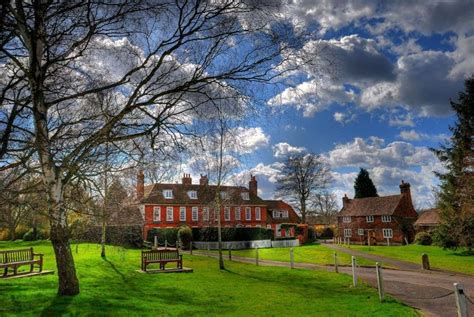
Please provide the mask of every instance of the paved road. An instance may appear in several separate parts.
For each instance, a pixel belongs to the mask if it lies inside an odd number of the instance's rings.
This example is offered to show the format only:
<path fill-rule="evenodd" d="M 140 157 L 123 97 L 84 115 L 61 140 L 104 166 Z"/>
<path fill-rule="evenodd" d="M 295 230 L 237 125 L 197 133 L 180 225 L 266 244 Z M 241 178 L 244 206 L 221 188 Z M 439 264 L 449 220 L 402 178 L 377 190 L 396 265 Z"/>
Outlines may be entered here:
<path fill-rule="evenodd" d="M 452 273 L 435 271 L 405 270 L 401 270 L 384 269 L 383 274 L 385 289 L 386 293 L 413 307 L 418 309 L 427 316 L 435 316 L 446 317 L 456 316 L 456 306 L 453 291 L 453 283 L 463 283 L 466 295 L 474 301 L 474 277 L 470 276 Z M 357 271 L 360 278 L 371 286 L 376 287 L 376 277 L 374 268 L 359 267 Z M 295 268 L 334 271 L 334 267 L 307 263 L 295 263 Z M 285 262 L 264 260 L 260 260 L 258 264 L 266 266 L 276 266 L 289 267 L 289 263 Z M 255 263 L 255 259 L 251 258 L 232 256 L 233 261 L 248 263 Z M 395 261 L 399 265 L 391 264 L 400 268 L 413 268 L 410 263 L 399 261 Z M 340 273 L 352 274 L 350 267 L 339 267 Z M 193 254 L 217 257 L 216 253 L 207 253 L 202 251 L 198 251 Z M 474 303 L 468 303 L 468 308 L 471 316 L 474 316 Z M 380 257 L 371 258 L 373 260 L 388 263 L 385 258 L 383 261 Z M 366 257 L 365 253 L 359 257 Z M 346 249 L 340 251 L 343 251 L 348 253 Z"/>

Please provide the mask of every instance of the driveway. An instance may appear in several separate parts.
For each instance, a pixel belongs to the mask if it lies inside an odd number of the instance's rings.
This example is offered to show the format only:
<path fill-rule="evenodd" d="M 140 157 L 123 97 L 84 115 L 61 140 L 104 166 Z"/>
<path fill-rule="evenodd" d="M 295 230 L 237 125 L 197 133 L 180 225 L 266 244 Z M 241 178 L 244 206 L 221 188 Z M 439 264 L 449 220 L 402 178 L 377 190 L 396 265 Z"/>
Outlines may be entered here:
<path fill-rule="evenodd" d="M 464 291 L 469 298 L 474 301 L 474 277 L 465 275 L 446 272 L 432 271 L 423 271 L 419 270 L 419 266 L 414 267 L 414 264 L 401 261 L 392 260 L 391 265 L 400 268 L 400 270 L 384 269 L 383 274 L 385 292 L 414 308 L 418 309 L 426 316 L 444 316 L 448 317 L 456 316 L 456 306 L 453 283 L 460 283 L 464 285 Z M 375 268 L 357 267 L 357 273 L 359 278 L 373 287 L 377 287 L 376 282 Z M 295 268 L 306 269 L 334 271 L 334 267 L 307 263 L 295 263 Z M 266 266 L 272 266 L 289 267 L 289 263 L 285 262 L 264 260 L 260 260 L 258 264 Z M 360 252 L 355 251 L 354 255 L 381 262 L 389 263 L 385 257 L 373 256 L 367 257 L 365 253 L 359 254 L 355 254 Z M 233 261 L 255 264 L 255 258 L 232 256 Z M 351 267 L 339 266 L 339 272 L 352 275 Z M 217 257 L 216 253 L 208 253 L 201 251 L 195 251 L 195 255 L 205 255 L 213 257 Z M 468 308 L 470 316 L 474 316 L 474 303 L 468 301 Z M 342 249 L 341 251 L 348 253 L 353 250 Z"/>

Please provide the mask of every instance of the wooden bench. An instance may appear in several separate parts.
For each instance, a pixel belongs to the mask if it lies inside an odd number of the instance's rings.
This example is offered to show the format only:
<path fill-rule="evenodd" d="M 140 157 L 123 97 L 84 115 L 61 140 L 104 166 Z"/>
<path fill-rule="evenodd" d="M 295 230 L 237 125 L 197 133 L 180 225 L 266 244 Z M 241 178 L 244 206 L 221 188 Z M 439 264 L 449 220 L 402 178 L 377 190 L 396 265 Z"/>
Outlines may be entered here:
<path fill-rule="evenodd" d="M 43 254 L 37 254 L 33 252 L 33 248 L 13 250 L 0 251 L 0 269 L 4 269 L 3 277 L 6 277 L 8 274 L 8 269 L 11 268 L 13 269 L 13 275 L 18 275 L 18 267 L 25 265 L 30 265 L 30 273 L 33 272 L 35 264 L 39 265 L 39 272 L 42 272 L 43 266 Z M 36 259 L 35 257 L 40 257 Z"/>
<path fill-rule="evenodd" d="M 176 248 L 159 248 L 159 249 L 147 251 L 142 251 L 142 271 L 146 272 L 148 264 L 160 263 L 160 270 L 165 270 L 165 264 L 172 262 L 176 262 L 178 270 L 183 268 L 182 263 L 182 255 L 179 254 L 179 250 Z"/>

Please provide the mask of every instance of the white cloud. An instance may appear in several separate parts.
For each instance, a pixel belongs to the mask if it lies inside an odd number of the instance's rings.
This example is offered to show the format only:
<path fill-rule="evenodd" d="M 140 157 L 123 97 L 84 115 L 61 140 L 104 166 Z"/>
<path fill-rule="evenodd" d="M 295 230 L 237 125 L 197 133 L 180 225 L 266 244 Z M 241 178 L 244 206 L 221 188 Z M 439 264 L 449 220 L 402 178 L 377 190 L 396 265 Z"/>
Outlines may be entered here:
<path fill-rule="evenodd" d="M 269 143 L 270 137 L 264 133 L 261 127 L 256 127 L 248 128 L 238 127 L 232 131 L 233 137 L 238 143 L 237 150 L 242 153 L 247 154 L 252 153 L 258 149 L 267 146 Z"/>
<path fill-rule="evenodd" d="M 302 153 L 306 151 L 306 147 L 296 147 L 289 144 L 285 142 L 281 142 L 273 146 L 273 151 L 275 159 L 276 158 L 282 158 L 286 157 L 290 155 Z"/>
<path fill-rule="evenodd" d="M 405 130 L 400 132 L 399 137 L 404 140 L 411 141 L 418 141 L 424 139 L 428 137 L 427 135 L 423 133 L 419 133 L 412 129 L 413 130 Z"/>
<path fill-rule="evenodd" d="M 279 177 L 281 173 L 281 169 L 283 168 L 283 163 L 276 162 L 271 164 L 266 165 L 262 163 L 258 163 L 254 168 L 250 169 L 250 172 L 255 175 L 258 175 L 263 176 L 267 178 L 269 182 L 273 183 L 277 183 L 278 181 L 278 177 Z"/>

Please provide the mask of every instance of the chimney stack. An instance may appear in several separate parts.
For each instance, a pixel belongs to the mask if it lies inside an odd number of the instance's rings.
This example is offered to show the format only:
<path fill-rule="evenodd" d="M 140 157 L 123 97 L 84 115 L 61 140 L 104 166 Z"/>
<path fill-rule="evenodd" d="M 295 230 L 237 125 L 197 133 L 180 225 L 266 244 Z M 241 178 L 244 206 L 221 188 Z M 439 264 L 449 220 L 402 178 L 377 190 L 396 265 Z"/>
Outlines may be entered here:
<path fill-rule="evenodd" d="M 342 199 L 343 204 L 343 208 L 347 206 L 350 202 L 350 200 L 347 195 L 346 193 Z"/>
<path fill-rule="evenodd" d="M 136 192 L 136 197 L 138 201 L 141 201 L 144 197 L 144 174 L 143 170 L 140 169 L 137 175 Z"/>
<path fill-rule="evenodd" d="M 249 190 L 250 196 L 257 196 L 258 192 L 257 182 L 256 177 L 251 174 L 251 178 L 249 182 Z"/>
<path fill-rule="evenodd" d="M 208 184 L 208 179 L 207 175 L 204 175 L 200 174 L 200 178 L 199 183 L 201 186 L 207 186 Z"/>
<path fill-rule="evenodd" d="M 190 174 L 183 173 L 185 174 L 183 174 L 182 183 L 184 185 L 192 185 L 192 179 L 190 175 Z"/>
<path fill-rule="evenodd" d="M 410 184 L 409 183 L 405 183 L 402 179 L 400 186 L 399 185 L 401 194 L 404 194 L 409 198 L 410 202 L 412 201 L 411 196 Z"/>

